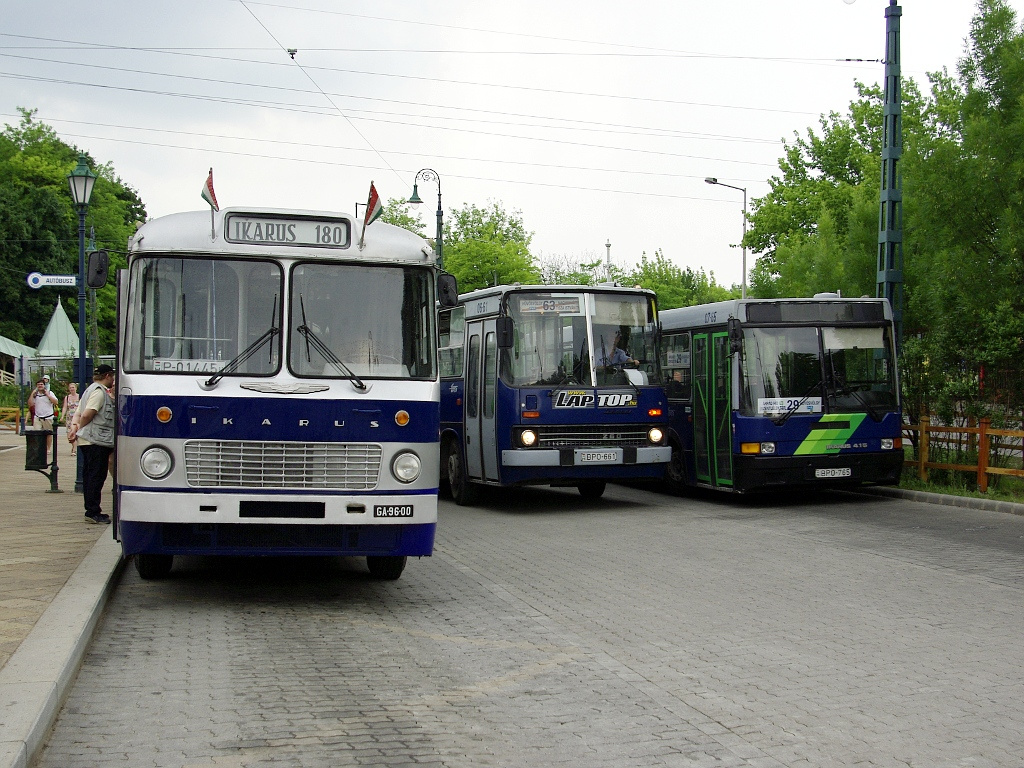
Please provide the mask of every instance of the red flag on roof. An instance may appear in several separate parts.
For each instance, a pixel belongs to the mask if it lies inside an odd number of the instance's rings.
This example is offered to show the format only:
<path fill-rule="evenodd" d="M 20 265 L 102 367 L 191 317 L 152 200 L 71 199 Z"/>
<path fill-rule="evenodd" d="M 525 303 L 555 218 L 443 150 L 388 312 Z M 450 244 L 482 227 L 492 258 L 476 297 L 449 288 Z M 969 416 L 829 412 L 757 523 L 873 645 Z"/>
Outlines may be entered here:
<path fill-rule="evenodd" d="M 211 206 L 214 211 L 219 211 L 219 207 L 214 190 L 213 179 L 213 171 L 210 167 L 209 175 L 202 189 L 202 198 Z"/>
<path fill-rule="evenodd" d="M 362 248 L 365 242 L 365 236 L 366 228 L 382 215 L 383 209 L 379 196 L 372 181 L 370 189 L 364 217 L 364 223 L 363 230 L 360 237 L 359 247 Z"/>

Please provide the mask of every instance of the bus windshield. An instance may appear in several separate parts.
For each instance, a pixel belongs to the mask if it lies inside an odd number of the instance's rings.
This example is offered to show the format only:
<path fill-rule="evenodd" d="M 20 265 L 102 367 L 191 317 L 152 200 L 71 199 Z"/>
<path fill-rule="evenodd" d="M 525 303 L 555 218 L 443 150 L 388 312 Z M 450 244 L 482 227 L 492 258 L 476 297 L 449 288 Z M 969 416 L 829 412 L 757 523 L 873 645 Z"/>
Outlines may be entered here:
<path fill-rule="evenodd" d="M 627 368 L 640 369 L 643 382 L 659 380 L 653 300 L 647 295 L 604 293 L 522 292 L 509 296 L 508 310 L 514 324 L 514 345 L 507 353 L 502 369 L 505 380 L 513 386 L 573 385 L 588 386 L 630 383 L 622 370 Z"/>
<path fill-rule="evenodd" d="M 431 275 L 427 269 L 384 266 L 340 265 L 336 263 L 300 263 L 293 268 L 290 288 L 289 368 L 298 377 L 348 378 L 356 382 L 363 378 L 432 378 L 435 374 L 434 335 L 434 309 Z"/>
<path fill-rule="evenodd" d="M 125 347 L 125 370 L 131 372 L 214 373 L 248 351 L 248 356 L 234 367 L 234 373 L 246 375 L 272 375 L 278 370 L 280 359 L 280 321 L 282 301 L 282 269 L 274 262 L 253 260 L 153 257 L 141 257 L 131 264 Z"/>
<path fill-rule="evenodd" d="M 741 412 L 747 415 L 785 414 L 792 411 L 810 413 L 891 410 L 897 406 L 891 335 L 886 327 L 793 327 L 744 328 L 741 361 Z"/>

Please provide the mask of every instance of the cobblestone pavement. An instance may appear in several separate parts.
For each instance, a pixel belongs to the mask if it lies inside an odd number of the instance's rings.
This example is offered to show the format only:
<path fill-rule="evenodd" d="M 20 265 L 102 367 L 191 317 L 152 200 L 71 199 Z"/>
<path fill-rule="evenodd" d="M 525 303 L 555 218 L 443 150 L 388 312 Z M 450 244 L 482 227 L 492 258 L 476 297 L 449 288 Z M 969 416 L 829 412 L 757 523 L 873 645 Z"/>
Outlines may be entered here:
<path fill-rule="evenodd" d="M 573 492 L 528 490 L 492 496 L 475 509 L 443 503 L 435 557 L 410 562 L 400 582 L 373 582 L 360 560 L 182 560 L 166 582 L 144 582 L 127 569 L 38 766 L 418 766 L 755 767 L 790 766 L 985 767 L 1024 765 L 1024 664 L 1024 517 L 851 494 L 834 494 L 778 504 L 719 497 L 680 498 L 616 486 L 599 502 L 587 503 Z"/>

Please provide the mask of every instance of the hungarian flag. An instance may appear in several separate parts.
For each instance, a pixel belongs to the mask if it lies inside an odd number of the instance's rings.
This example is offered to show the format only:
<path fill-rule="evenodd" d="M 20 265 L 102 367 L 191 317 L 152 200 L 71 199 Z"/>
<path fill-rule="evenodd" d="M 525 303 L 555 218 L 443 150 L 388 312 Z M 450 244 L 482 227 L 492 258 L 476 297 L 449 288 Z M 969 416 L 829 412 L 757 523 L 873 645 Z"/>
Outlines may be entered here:
<path fill-rule="evenodd" d="M 364 227 L 368 226 L 381 216 L 383 212 L 383 208 L 378 194 L 372 181 L 371 184 L 364 219 Z"/>
<path fill-rule="evenodd" d="M 219 211 L 219 207 L 214 189 L 213 180 L 213 170 L 211 167 L 210 169 L 208 177 L 202 189 L 202 197 L 211 207 L 215 211 Z"/>

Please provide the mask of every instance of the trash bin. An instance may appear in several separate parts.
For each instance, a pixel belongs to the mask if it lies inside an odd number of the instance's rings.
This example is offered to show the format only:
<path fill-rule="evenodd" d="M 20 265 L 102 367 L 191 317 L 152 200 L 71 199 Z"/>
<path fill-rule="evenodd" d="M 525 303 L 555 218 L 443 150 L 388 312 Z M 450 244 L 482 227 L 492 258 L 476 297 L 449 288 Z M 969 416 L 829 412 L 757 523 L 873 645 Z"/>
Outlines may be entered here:
<path fill-rule="evenodd" d="M 33 429 L 24 431 L 27 443 L 26 463 L 25 470 L 46 470 L 50 464 L 47 448 L 47 437 L 54 434 L 49 430 L 37 430 Z"/>

